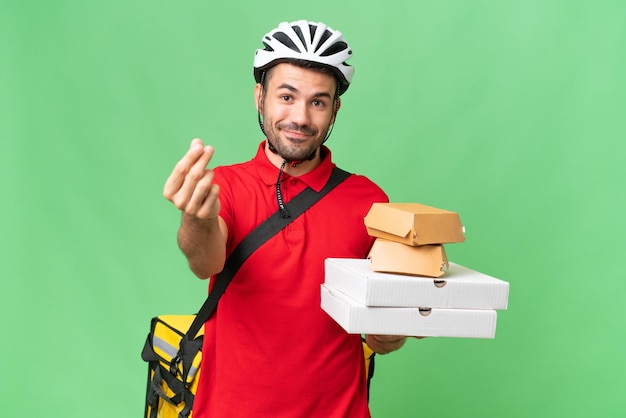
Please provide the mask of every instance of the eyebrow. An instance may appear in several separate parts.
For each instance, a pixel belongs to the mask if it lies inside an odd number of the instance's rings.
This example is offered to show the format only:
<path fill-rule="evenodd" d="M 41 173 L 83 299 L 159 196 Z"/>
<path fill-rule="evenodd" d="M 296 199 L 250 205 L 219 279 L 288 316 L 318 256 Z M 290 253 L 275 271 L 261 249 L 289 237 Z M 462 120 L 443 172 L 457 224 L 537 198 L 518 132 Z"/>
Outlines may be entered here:
<path fill-rule="evenodd" d="M 282 89 L 284 89 L 283 88 L 295 93 L 299 92 L 299 90 L 293 86 L 287 83 L 280 84 L 282 85 L 277 86 L 277 90 Z M 326 92 L 319 92 L 315 94 L 314 93 L 313 97 L 325 97 L 330 99 L 331 97 L 330 93 Z"/>

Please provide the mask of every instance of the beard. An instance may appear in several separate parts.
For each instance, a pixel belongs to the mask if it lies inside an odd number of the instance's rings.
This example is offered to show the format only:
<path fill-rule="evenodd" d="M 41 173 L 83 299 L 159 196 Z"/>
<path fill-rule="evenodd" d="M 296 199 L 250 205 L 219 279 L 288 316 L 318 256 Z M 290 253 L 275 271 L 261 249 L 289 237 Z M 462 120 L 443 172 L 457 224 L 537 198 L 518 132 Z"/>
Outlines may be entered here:
<path fill-rule="evenodd" d="M 271 119 L 265 118 L 264 129 L 268 141 L 274 148 L 277 154 L 286 160 L 293 161 L 302 161 L 308 159 L 325 141 L 328 128 L 320 131 L 311 126 L 302 126 L 292 123 L 282 123 L 274 124 Z M 291 138 L 285 134 L 280 135 L 282 130 L 296 131 L 313 137 L 305 140 Z"/>

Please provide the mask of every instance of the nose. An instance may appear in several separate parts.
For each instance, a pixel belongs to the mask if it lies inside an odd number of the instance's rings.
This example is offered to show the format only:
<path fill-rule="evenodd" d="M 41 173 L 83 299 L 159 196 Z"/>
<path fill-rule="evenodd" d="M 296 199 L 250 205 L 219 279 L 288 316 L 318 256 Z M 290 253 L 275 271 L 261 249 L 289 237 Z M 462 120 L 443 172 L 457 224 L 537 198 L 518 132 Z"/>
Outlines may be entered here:
<path fill-rule="evenodd" d="M 310 122 L 310 111 L 308 107 L 306 102 L 302 101 L 299 101 L 293 105 L 290 114 L 290 118 L 291 122 L 296 124 L 300 126 L 309 126 Z"/>

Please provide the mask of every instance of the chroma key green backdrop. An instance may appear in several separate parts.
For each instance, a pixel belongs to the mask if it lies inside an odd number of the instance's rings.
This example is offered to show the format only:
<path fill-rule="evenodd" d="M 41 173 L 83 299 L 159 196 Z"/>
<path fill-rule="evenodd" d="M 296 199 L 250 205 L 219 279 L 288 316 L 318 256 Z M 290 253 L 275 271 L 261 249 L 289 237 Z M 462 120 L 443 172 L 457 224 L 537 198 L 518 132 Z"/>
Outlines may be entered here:
<path fill-rule="evenodd" d="M 447 246 L 450 260 L 510 282 L 509 310 L 499 312 L 495 340 L 436 338 L 409 341 L 401 351 L 379 358 L 372 388 L 371 410 L 374 418 L 437 417 L 617 417 L 626 414 L 626 328 L 623 315 L 626 280 L 623 265 L 625 221 L 626 2 L 615 0 L 336 1 L 294 2 L 114 0 L 104 1 L 58 1 L 4 0 L 0 3 L 0 317 L 2 321 L 0 415 L 4 417 L 141 417 L 147 369 L 139 356 L 152 316 L 163 313 L 192 313 L 204 299 L 207 283 L 194 279 L 175 243 L 179 214 L 161 195 L 165 179 L 194 136 L 216 146 L 215 165 L 251 159 L 261 138 L 253 102 L 252 57 L 264 34 L 283 20 L 318 19 L 343 32 L 354 49 L 355 80 L 345 99 L 329 144 L 339 165 L 377 181 L 395 202 L 418 202 L 459 212 L 466 229 L 467 242 Z"/>

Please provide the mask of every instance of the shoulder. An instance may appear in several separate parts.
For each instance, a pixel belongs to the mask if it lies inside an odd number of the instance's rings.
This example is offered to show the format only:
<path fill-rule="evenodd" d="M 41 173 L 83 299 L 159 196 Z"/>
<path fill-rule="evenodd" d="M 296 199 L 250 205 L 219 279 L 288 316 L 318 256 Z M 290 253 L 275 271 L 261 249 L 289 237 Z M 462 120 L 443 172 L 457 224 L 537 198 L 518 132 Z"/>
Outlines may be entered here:
<path fill-rule="evenodd" d="M 233 173 L 244 172 L 249 171 L 253 164 L 253 161 L 247 161 L 245 162 L 241 162 L 228 165 L 224 165 L 216 166 L 213 170 L 217 173 Z"/>
<path fill-rule="evenodd" d="M 388 201 L 388 196 L 381 187 L 364 175 L 357 174 L 353 174 L 347 178 L 343 185 L 344 192 L 354 193 L 358 195 L 364 195 L 369 196 L 376 201 Z"/>

